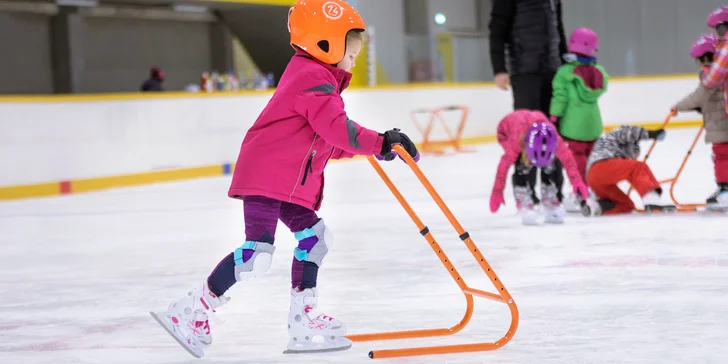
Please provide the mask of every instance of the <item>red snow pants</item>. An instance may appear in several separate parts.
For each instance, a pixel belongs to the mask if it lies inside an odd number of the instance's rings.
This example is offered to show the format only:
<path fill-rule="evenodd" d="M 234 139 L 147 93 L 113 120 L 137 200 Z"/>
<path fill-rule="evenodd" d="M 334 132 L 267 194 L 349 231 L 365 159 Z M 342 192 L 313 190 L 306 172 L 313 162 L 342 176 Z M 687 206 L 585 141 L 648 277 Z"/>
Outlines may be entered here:
<path fill-rule="evenodd" d="M 567 144 L 568 148 L 571 152 L 575 161 L 580 175 L 583 181 L 586 181 L 586 167 L 588 158 L 592 151 L 595 141 L 582 141 L 572 140 L 564 138 L 564 140 Z"/>
<path fill-rule="evenodd" d="M 636 207 L 630 197 L 617 186 L 620 181 L 627 180 L 641 196 L 660 187 L 659 183 L 654 176 L 647 164 L 641 161 L 629 159 L 611 159 L 595 163 L 590 169 L 587 178 L 587 184 L 599 198 L 609 200 L 615 204 L 614 208 L 603 212 L 604 215 L 624 213 L 632 212 Z"/>
<path fill-rule="evenodd" d="M 728 143 L 716 143 L 712 146 L 714 161 L 714 167 L 716 182 L 719 183 L 728 183 Z"/>

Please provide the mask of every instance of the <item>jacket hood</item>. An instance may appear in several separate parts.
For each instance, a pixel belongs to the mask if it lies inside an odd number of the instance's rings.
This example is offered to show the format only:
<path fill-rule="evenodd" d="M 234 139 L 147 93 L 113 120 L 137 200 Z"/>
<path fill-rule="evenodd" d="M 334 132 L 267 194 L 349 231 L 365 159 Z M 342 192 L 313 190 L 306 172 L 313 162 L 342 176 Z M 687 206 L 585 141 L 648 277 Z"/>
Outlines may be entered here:
<path fill-rule="evenodd" d="M 577 94 L 582 101 L 593 103 L 597 102 L 600 96 L 606 91 L 604 75 L 598 66 L 583 64 L 577 61 L 572 63 L 573 70 L 568 77 L 569 81 L 573 81 L 576 86 Z"/>

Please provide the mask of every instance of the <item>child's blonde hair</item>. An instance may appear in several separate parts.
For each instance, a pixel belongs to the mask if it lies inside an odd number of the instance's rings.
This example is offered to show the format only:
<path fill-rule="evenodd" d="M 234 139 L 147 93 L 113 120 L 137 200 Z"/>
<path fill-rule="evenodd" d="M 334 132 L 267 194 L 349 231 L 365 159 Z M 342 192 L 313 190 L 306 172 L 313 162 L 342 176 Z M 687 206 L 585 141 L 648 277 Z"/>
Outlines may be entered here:
<path fill-rule="evenodd" d="M 346 41 L 347 45 L 355 41 L 359 41 L 362 42 L 363 40 L 363 31 L 361 30 L 349 30 L 351 31 L 347 32 Z"/>

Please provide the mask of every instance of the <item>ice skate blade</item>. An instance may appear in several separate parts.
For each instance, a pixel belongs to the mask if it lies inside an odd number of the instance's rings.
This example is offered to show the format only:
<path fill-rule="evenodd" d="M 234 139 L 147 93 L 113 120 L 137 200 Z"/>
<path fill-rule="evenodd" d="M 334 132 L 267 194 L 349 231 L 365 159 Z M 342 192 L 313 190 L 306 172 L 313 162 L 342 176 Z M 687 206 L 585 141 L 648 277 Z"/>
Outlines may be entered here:
<path fill-rule="evenodd" d="M 201 358 L 205 355 L 203 350 L 199 350 L 199 353 L 186 345 L 174 332 L 173 330 L 163 318 L 163 313 L 161 318 L 157 313 L 149 311 L 150 315 L 166 330 L 168 334 L 174 338 L 188 353 L 197 358 Z"/>
<path fill-rule="evenodd" d="M 351 348 L 353 343 L 349 340 L 341 336 L 337 341 L 338 342 L 346 345 L 338 346 L 330 346 L 334 343 L 327 341 L 323 343 L 308 343 L 303 346 L 308 347 L 311 349 L 299 348 L 301 349 L 291 349 L 290 346 L 287 350 L 283 351 L 283 354 L 299 354 L 318 353 L 322 353 L 343 351 L 347 350 Z"/>
<path fill-rule="evenodd" d="M 324 353 L 333 352 L 344 351 L 349 349 L 353 346 L 350 343 L 350 345 L 342 347 L 338 347 L 322 349 L 306 350 L 292 350 L 288 349 L 284 351 L 283 350 L 283 354 L 297 354 L 320 353 Z"/>

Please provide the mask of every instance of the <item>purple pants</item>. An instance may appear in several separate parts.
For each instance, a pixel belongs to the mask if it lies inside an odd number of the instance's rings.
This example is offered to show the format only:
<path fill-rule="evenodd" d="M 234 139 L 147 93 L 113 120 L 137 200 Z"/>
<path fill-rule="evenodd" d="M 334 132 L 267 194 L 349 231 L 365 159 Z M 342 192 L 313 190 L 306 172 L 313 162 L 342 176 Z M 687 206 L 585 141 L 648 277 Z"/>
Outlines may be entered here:
<path fill-rule="evenodd" d="M 243 196 L 246 241 L 273 244 L 278 220 L 282 221 L 293 233 L 302 231 L 314 225 L 320 220 L 314 211 L 298 205 L 260 196 Z M 219 296 L 223 294 L 236 283 L 234 253 L 230 253 L 215 268 L 208 278 L 208 284 L 212 292 Z M 315 288 L 318 270 L 318 266 L 314 263 L 306 261 L 298 261 L 294 256 L 291 271 L 292 287 L 305 288 Z M 298 248 L 310 250 L 317 241 L 317 237 L 300 240 Z M 243 261 L 249 260 L 254 250 L 242 250 Z"/>

